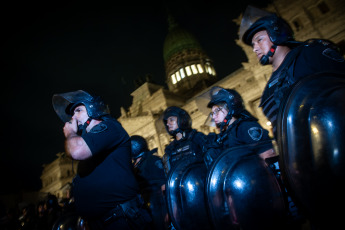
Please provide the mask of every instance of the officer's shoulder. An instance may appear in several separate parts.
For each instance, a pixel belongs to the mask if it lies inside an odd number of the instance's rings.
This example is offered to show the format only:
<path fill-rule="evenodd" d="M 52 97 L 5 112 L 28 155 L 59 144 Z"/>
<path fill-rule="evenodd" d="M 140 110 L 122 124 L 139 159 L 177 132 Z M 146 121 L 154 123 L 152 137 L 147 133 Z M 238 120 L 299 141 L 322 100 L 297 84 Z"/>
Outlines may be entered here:
<path fill-rule="evenodd" d="M 252 120 L 243 120 L 243 121 L 239 123 L 239 127 L 238 129 L 246 132 L 248 130 L 253 127 L 255 127 L 262 128 L 260 124 L 256 121 Z"/>
<path fill-rule="evenodd" d="M 98 124 L 93 127 L 92 128 L 89 132 L 90 133 L 101 133 L 107 130 L 108 128 L 107 124 L 104 122 L 102 122 Z"/>
<path fill-rule="evenodd" d="M 260 141 L 267 131 L 257 122 L 255 121 L 244 121 L 240 127 L 239 125 L 239 130 L 237 135 L 244 138 L 250 138 L 255 141 Z"/>
<path fill-rule="evenodd" d="M 321 55 L 325 57 L 334 61 L 340 62 L 344 62 L 344 58 L 341 53 L 340 49 L 337 45 L 330 41 L 325 39 L 309 39 L 303 43 L 302 52 L 306 52 L 310 57 L 315 57 L 319 55 Z"/>

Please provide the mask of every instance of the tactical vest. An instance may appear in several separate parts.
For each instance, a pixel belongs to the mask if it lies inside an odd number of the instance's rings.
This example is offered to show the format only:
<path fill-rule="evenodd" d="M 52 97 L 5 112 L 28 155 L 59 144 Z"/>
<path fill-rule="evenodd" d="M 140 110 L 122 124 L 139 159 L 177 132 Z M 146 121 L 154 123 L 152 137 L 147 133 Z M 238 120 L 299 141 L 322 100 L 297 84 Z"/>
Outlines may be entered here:
<path fill-rule="evenodd" d="M 166 150 L 166 154 L 168 155 L 168 160 L 170 165 L 170 169 L 169 170 L 175 166 L 182 158 L 194 156 L 196 155 L 194 148 L 193 137 L 195 136 L 196 130 L 193 129 L 185 140 L 179 141 L 174 140 L 169 146 Z"/>

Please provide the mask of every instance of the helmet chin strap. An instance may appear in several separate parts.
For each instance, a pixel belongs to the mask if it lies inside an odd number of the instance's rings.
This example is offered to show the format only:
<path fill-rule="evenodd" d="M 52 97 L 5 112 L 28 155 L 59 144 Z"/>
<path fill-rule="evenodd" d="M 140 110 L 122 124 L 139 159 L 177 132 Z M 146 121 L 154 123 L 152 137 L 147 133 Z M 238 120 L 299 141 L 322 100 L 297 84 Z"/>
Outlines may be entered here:
<path fill-rule="evenodd" d="M 274 54 L 276 50 L 277 46 L 273 44 L 270 49 L 268 53 L 267 54 L 262 56 L 260 59 L 260 64 L 263 65 L 267 65 L 269 62 L 269 57 L 272 57 Z"/>
<path fill-rule="evenodd" d="M 233 116 L 234 111 L 232 110 L 231 110 L 224 119 L 223 121 L 215 125 L 220 129 L 220 132 L 223 132 L 223 130 L 227 125 L 228 127 L 228 125 L 230 121 Z"/>
<path fill-rule="evenodd" d="M 175 136 L 179 133 L 183 134 L 182 135 L 182 140 L 184 138 L 186 134 L 185 133 L 184 131 L 179 128 L 176 129 L 171 131 L 169 131 L 169 134 L 175 138 L 177 137 Z"/>
<path fill-rule="evenodd" d="M 85 133 L 86 133 L 86 129 L 89 125 L 91 122 L 92 118 L 89 117 L 87 121 L 82 125 L 79 125 L 78 128 L 77 134 L 80 136 Z"/>

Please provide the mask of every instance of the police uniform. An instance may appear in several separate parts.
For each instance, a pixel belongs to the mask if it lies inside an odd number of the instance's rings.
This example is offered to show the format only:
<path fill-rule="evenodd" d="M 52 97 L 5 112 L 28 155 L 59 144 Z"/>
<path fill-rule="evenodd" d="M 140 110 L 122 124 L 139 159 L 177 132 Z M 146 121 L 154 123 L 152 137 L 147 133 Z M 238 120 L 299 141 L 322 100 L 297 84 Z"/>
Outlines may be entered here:
<path fill-rule="evenodd" d="M 139 183 L 140 190 L 144 200 L 150 211 L 153 219 L 153 229 L 165 229 L 164 217 L 167 213 L 165 205 L 165 201 L 161 189 L 161 187 L 166 181 L 162 159 L 162 158 L 153 154 L 157 152 L 157 148 L 143 154 L 139 162 L 134 165 L 134 169 L 138 183 Z"/>
<path fill-rule="evenodd" d="M 271 121 L 275 137 L 277 137 L 277 116 L 281 102 L 289 89 L 301 78 L 314 74 L 324 72 L 332 72 L 345 73 L 345 64 L 344 59 L 333 44 L 327 41 L 323 40 L 312 39 L 303 43 L 289 52 L 282 63 L 277 70 L 273 72 L 263 92 L 260 105 L 261 106 L 266 117 Z"/>
<path fill-rule="evenodd" d="M 156 151 L 157 153 L 157 148 L 143 154 L 142 159 L 134 166 L 137 179 L 138 179 L 140 189 L 143 191 L 143 190 L 150 189 L 153 187 L 161 187 L 165 182 L 165 177 L 162 159 L 159 156 L 153 155 Z"/>
<path fill-rule="evenodd" d="M 194 157 L 202 159 L 202 152 L 204 143 L 206 139 L 206 135 L 193 129 L 185 131 L 185 137 L 179 140 L 174 139 L 165 149 L 165 155 L 163 156 L 163 160 L 166 174 L 177 165 L 180 161 L 185 159 L 187 157 Z"/>
<path fill-rule="evenodd" d="M 121 206 L 130 202 L 139 208 L 141 204 L 135 205 L 139 191 L 139 187 L 132 169 L 130 151 L 131 145 L 129 136 L 118 121 L 109 117 L 102 117 L 103 121 L 94 127 L 88 132 L 84 132 L 82 136 L 91 151 L 93 156 L 90 158 L 79 162 L 78 172 L 73 182 L 73 192 L 77 212 L 88 221 L 91 227 L 109 229 L 116 227 L 127 229 L 127 224 L 123 214 L 125 206 Z M 120 210 L 120 205 L 123 211 Z"/>
<path fill-rule="evenodd" d="M 209 164 L 217 158 L 224 150 L 232 148 L 238 146 L 253 144 L 259 144 L 254 150 L 259 154 L 273 148 L 273 146 L 267 130 L 263 129 L 254 117 L 248 116 L 242 117 L 236 120 L 223 132 L 219 134 L 211 133 L 207 136 L 207 142 L 204 151 L 208 151 L 207 152 L 205 157 L 212 157 L 207 161 L 212 161 Z"/>

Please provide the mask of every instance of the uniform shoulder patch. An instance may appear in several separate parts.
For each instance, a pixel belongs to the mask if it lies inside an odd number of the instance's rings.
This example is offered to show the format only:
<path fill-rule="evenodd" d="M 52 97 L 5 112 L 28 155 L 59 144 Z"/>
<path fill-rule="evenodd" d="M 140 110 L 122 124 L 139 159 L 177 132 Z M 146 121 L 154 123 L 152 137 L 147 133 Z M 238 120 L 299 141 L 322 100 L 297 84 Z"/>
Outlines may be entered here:
<path fill-rule="evenodd" d="M 251 138 L 255 141 L 259 141 L 262 138 L 263 132 L 262 128 L 256 127 L 252 127 L 248 129 L 248 133 Z"/>
<path fill-rule="evenodd" d="M 99 124 L 93 127 L 90 131 L 90 133 L 100 133 L 106 130 L 107 129 L 107 125 L 102 123 L 99 123 Z"/>

